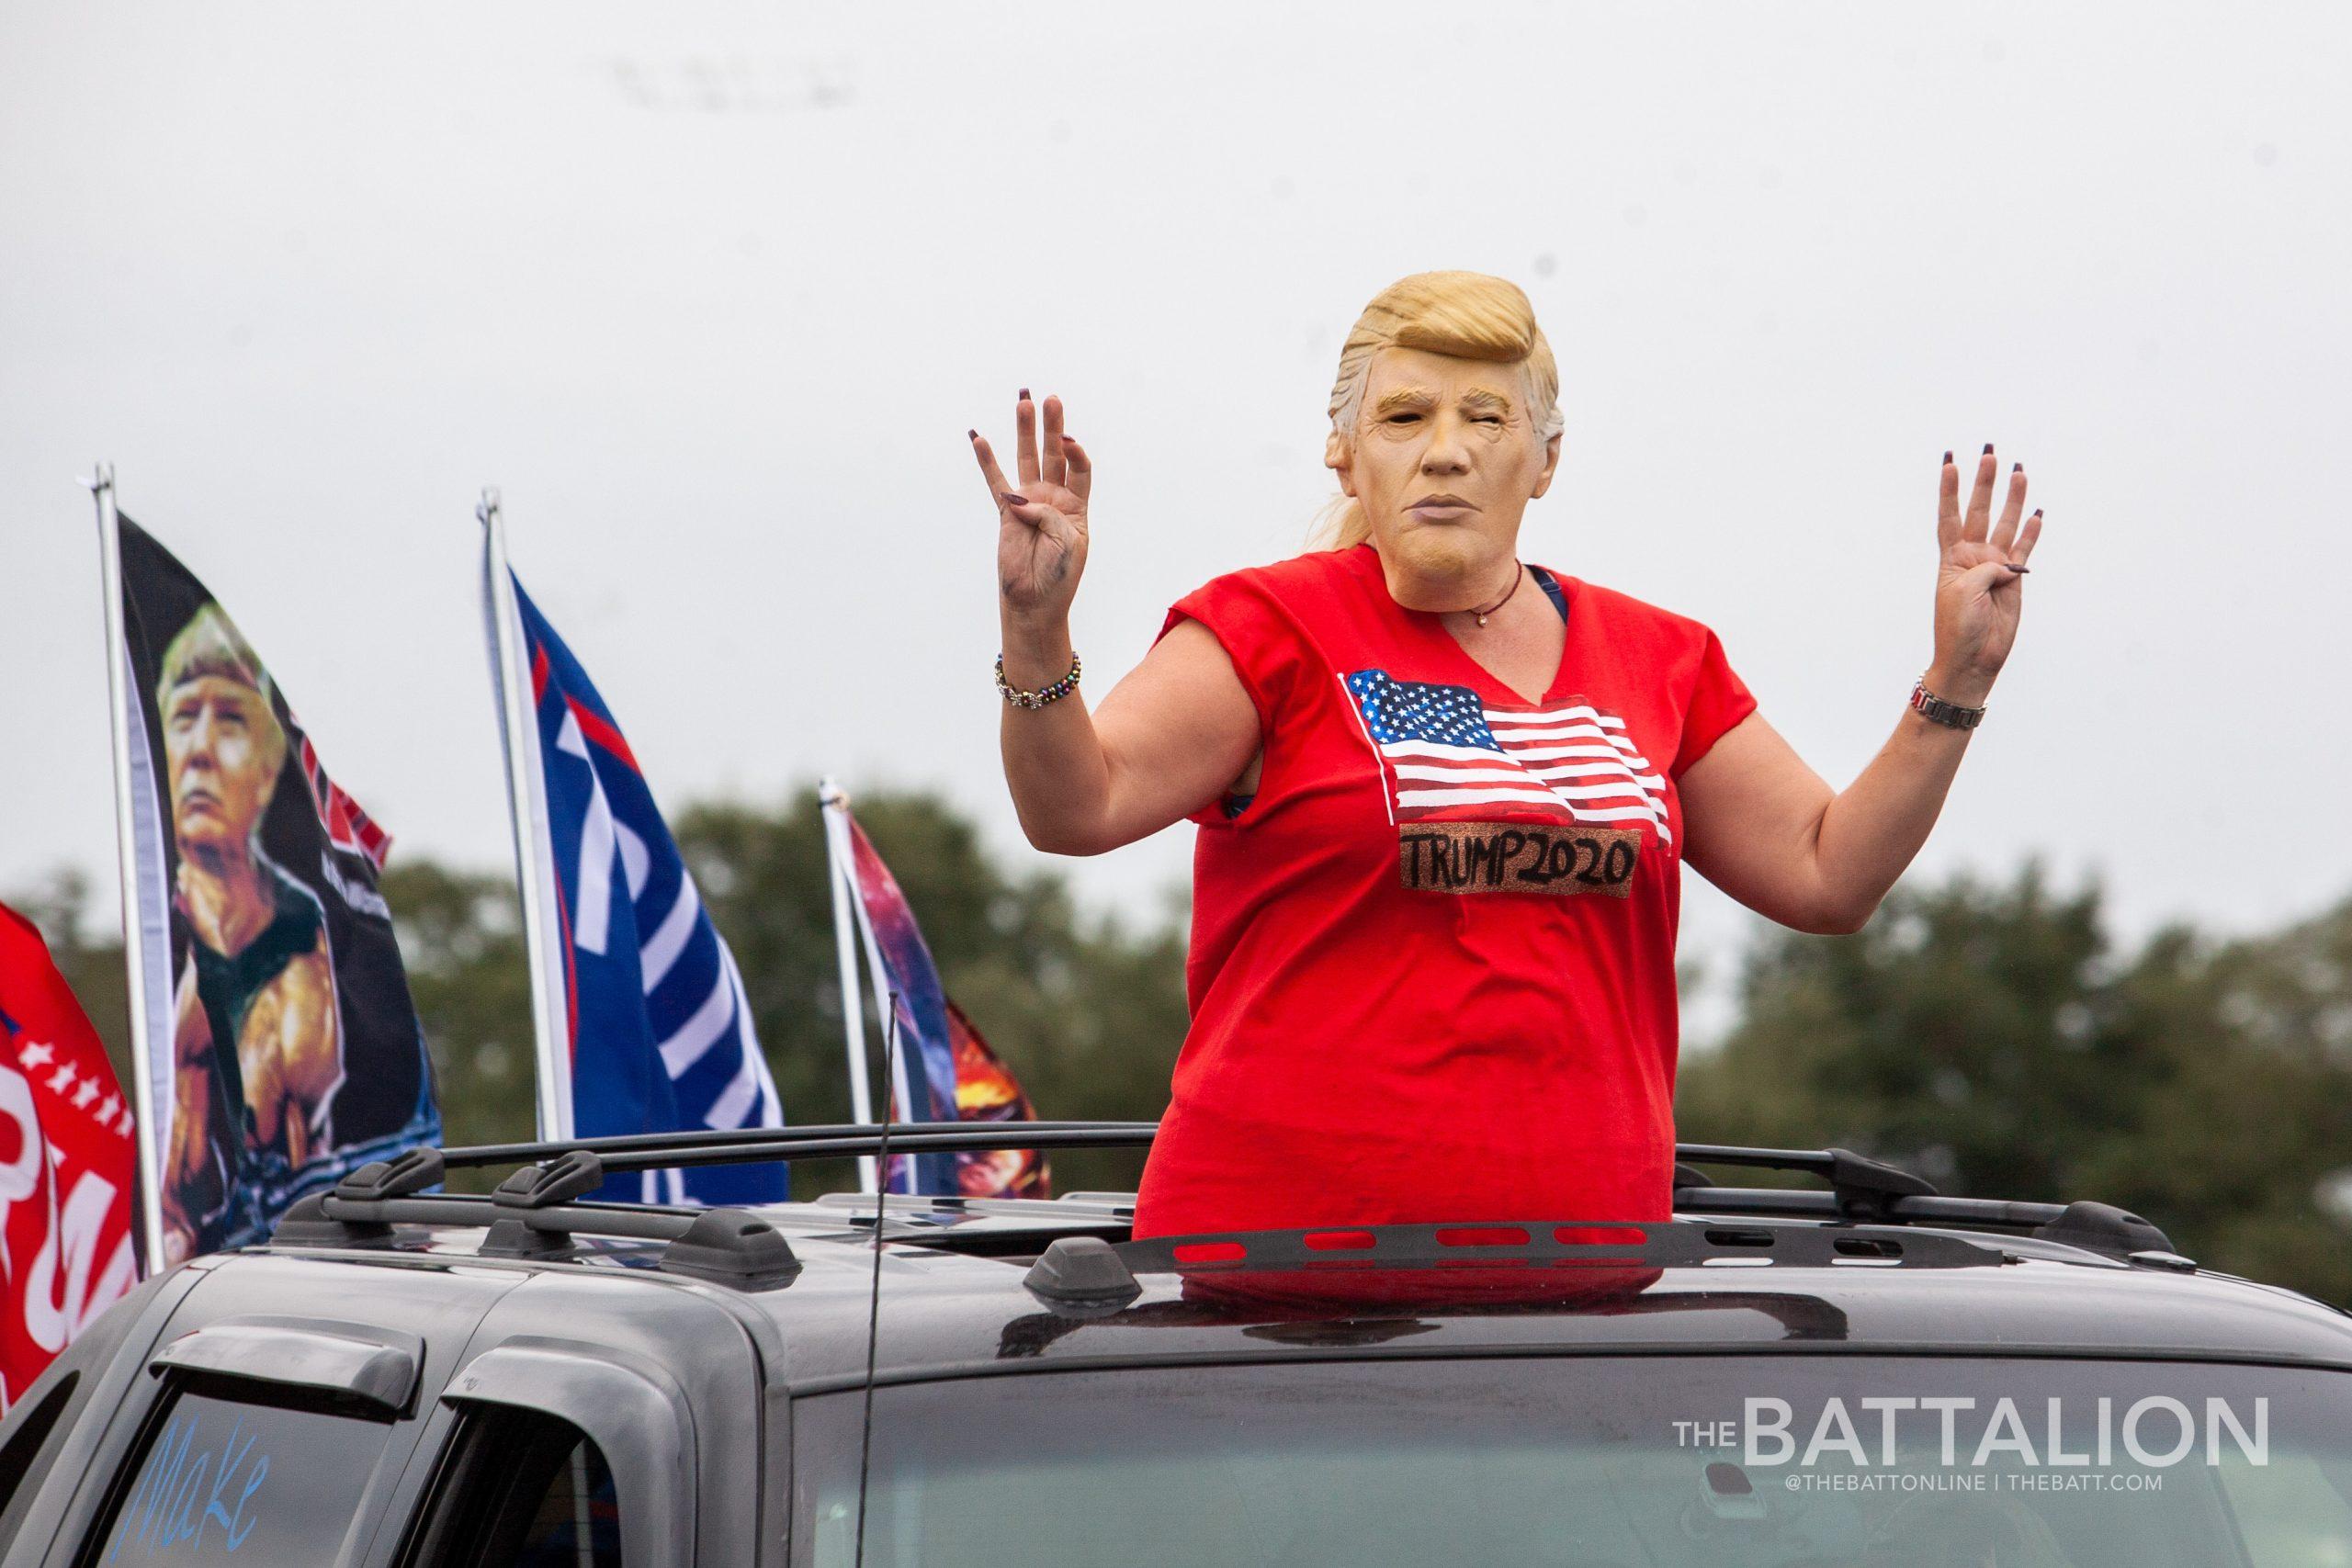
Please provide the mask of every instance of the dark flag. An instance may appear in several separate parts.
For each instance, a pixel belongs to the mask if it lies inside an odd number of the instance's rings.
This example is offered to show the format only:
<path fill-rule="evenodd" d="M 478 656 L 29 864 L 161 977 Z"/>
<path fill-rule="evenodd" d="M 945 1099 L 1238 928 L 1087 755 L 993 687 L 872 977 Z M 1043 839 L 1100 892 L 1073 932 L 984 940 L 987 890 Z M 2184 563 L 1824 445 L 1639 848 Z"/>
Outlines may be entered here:
<path fill-rule="evenodd" d="M 1036 1112 L 1021 1083 L 951 998 L 945 1005 L 956 1067 L 957 1118 L 965 1122 L 1035 1122 Z M 1042 1150 L 1015 1148 L 958 1155 L 959 1192 L 967 1196 L 1048 1199 L 1052 1196 L 1049 1167 Z"/>
<path fill-rule="evenodd" d="M 876 984 L 876 1006 L 889 1029 L 888 1008 L 896 1005 L 895 1082 L 890 1086 L 890 1118 L 938 1122 L 1036 1121 L 1034 1108 L 1014 1074 L 946 994 L 940 974 L 903 891 L 852 814 L 845 799 L 834 798 L 825 807 L 842 826 L 828 831 L 837 859 L 846 859 L 856 897 L 853 911 Z M 909 1156 L 894 1154 L 882 1179 L 885 1190 L 981 1197 L 1050 1197 L 1050 1173 L 1039 1150 L 1013 1149 Z"/>
<path fill-rule="evenodd" d="M 441 1135 L 430 1064 L 378 878 L 390 839 L 328 776 L 277 682 L 209 591 L 141 527 L 117 519 L 125 649 L 124 744 L 139 925 L 132 1004 L 143 1012 L 149 1149 L 164 1263 L 262 1239 L 295 1198 L 331 1185 L 354 1168 Z"/>

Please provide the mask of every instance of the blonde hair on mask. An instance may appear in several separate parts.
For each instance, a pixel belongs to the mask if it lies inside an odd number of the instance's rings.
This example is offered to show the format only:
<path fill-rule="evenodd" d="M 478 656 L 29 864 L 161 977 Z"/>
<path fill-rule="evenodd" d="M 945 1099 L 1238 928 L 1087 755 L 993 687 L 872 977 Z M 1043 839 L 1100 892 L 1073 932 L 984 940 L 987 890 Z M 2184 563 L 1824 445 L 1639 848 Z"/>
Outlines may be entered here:
<path fill-rule="evenodd" d="M 1333 440 L 1353 449 L 1359 409 L 1374 356 L 1383 347 L 1396 346 L 1519 367 L 1523 370 L 1537 441 L 1549 441 L 1565 424 L 1557 400 L 1559 378 L 1554 355 L 1523 290 L 1505 278 L 1476 272 L 1451 270 L 1411 274 L 1383 289 L 1363 310 L 1343 345 L 1329 406 Z M 1325 506 L 1315 526 L 1316 548 L 1346 548 L 1370 538 L 1370 526 L 1359 502 L 1342 492 Z"/>

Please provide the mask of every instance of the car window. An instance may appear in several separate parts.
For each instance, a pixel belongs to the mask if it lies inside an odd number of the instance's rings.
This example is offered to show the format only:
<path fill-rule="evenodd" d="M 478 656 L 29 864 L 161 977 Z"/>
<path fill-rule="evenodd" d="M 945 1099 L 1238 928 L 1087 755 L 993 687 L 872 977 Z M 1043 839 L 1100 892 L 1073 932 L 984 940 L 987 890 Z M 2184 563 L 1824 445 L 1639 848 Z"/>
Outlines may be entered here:
<path fill-rule="evenodd" d="M 5 1514 L 24 1480 L 28 1477 L 73 1395 L 81 1375 L 77 1370 L 62 1375 L 41 1391 L 36 1402 L 8 1413 L 11 1418 L 0 1433 L 0 1514 Z"/>
<path fill-rule="evenodd" d="M 2352 1374 L 2207 1364 L 1781 1355 L 1762 1357 L 1425 1359 L 1125 1370 L 945 1381 L 876 1389 L 863 1561 L 867 1568 L 1157 1561 L 1358 1568 L 1374 1561 L 1536 1564 L 1551 1568 L 2195 1568 L 2352 1563 Z M 856 1557 L 861 1397 L 854 1392 L 804 1399 L 795 1409 L 796 1560 L 806 1568 L 845 1568 Z"/>
<path fill-rule="evenodd" d="M 264 1562 L 326 1562 L 337 1557 L 390 1428 L 386 1422 L 311 1400 L 299 1401 L 263 1385 L 238 1385 L 228 1380 L 175 1380 L 151 1422 L 139 1453 L 114 1491 L 105 1521 L 82 1560 L 99 1568 L 164 1563 L 179 1568 Z"/>
<path fill-rule="evenodd" d="M 2273 1452 L 2266 1464 L 2256 1464 L 2244 1455 L 2226 1450 L 2218 1475 L 2246 1539 L 2251 1561 L 2259 1565 L 2352 1563 L 2352 1491 L 2345 1487 L 2340 1465 L 2332 1479 L 2319 1458 L 2303 1452 Z"/>
<path fill-rule="evenodd" d="M 610 1568 L 622 1562 L 615 1480 L 598 1447 L 576 1428 L 548 1415 L 503 1407 L 487 1407 L 467 1413 L 457 1428 L 413 1538 L 401 1559 L 404 1568 Z"/>

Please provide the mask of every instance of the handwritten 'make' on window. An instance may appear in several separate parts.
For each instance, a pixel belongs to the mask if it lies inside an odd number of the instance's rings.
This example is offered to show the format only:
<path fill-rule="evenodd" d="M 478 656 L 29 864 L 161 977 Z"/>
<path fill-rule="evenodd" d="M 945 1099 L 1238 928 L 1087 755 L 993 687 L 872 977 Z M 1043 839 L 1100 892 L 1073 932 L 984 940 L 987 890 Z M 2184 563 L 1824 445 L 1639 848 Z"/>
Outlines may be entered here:
<path fill-rule="evenodd" d="M 101 1566 L 154 1561 L 187 1568 L 208 1563 L 330 1560 L 335 1555 L 385 1438 L 385 1428 L 374 1423 L 308 1410 L 238 1403 L 188 1393 L 176 1400 L 119 1506 Z"/>
<path fill-rule="evenodd" d="M 150 1557 L 185 1548 L 193 1555 L 204 1554 L 207 1531 L 218 1530 L 214 1550 L 233 1553 L 243 1546 L 261 1513 L 256 1499 L 267 1478 L 271 1456 L 254 1450 L 258 1434 L 246 1428 L 242 1416 L 232 1420 L 225 1437 L 199 1447 L 196 1444 L 202 1415 L 192 1410 L 174 1416 L 159 1437 L 124 1512 L 106 1560 L 111 1563 L 128 1543 Z"/>

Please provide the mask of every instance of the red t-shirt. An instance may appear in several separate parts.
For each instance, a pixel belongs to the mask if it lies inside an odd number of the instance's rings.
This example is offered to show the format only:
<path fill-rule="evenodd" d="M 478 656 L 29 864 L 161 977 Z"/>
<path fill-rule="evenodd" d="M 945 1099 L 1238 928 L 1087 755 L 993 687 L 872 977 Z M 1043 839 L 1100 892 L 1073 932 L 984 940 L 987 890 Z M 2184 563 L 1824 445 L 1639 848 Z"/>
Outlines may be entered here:
<path fill-rule="evenodd" d="M 1389 596 L 1376 551 L 1365 544 L 1224 575 L 1176 603 L 1162 629 L 1193 617 L 1218 637 L 1258 710 L 1265 749 L 1258 792 L 1235 818 L 1216 801 L 1192 817 L 1198 826 L 1187 985 L 1192 1021 L 1137 1201 L 1136 1235 L 1467 1220 L 1669 1218 L 1678 1023 L 1674 962 L 1683 829 L 1675 779 L 1757 705 L 1706 626 L 1602 587 L 1559 576 L 1568 608 L 1563 661 L 1539 703 L 1526 703 L 1471 658 L 1432 613 L 1404 610 Z"/>

